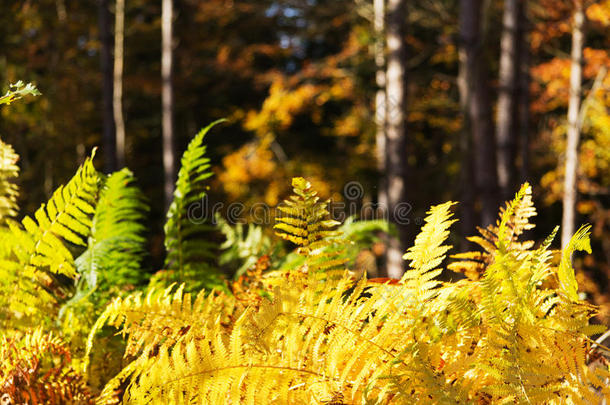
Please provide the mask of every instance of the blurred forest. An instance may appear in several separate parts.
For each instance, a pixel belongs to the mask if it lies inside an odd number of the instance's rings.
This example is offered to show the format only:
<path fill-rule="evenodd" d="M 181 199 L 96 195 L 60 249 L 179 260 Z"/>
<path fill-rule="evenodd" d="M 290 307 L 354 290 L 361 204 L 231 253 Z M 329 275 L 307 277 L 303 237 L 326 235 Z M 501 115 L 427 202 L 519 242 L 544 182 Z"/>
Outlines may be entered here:
<path fill-rule="evenodd" d="M 109 172 L 126 165 L 133 171 L 150 203 L 151 247 L 150 268 L 159 269 L 163 260 L 161 223 L 167 202 L 167 184 L 173 184 L 177 160 L 196 131 L 219 118 L 228 119 L 206 139 L 215 172 L 209 192 L 211 207 L 216 201 L 276 205 L 289 194 L 292 176 L 307 177 L 324 198 L 357 203 L 410 204 L 409 223 L 398 226 L 400 240 L 388 238 L 387 273 L 392 277 L 396 258 L 390 254 L 412 244 L 428 206 L 447 200 L 459 200 L 460 234 L 469 235 L 494 220 L 500 204 L 513 196 L 522 182 L 530 181 L 539 213 L 534 239 L 544 239 L 558 222 L 571 233 L 582 223 L 593 224 L 593 253 L 580 262 L 579 283 L 610 320 L 610 80 L 610 1 L 560 0 L 407 0 L 173 0 L 99 0 L 95 1 L 23 0 L 0 2 L 0 82 L 2 94 L 17 80 L 35 83 L 42 95 L 0 111 L 0 135 L 21 155 L 20 206 L 30 213 L 75 171 L 95 146 L 100 146 L 95 164 Z M 349 182 L 360 182 L 363 192 L 354 198 L 340 193 Z"/>

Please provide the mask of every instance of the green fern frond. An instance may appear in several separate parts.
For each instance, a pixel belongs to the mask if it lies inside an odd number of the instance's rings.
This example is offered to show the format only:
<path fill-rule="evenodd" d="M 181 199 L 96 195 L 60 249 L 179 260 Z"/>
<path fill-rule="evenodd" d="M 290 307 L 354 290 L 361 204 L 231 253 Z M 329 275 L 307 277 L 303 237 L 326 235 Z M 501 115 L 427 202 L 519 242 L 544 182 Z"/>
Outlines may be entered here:
<path fill-rule="evenodd" d="M 19 172 L 19 168 L 16 164 L 19 158 L 11 146 L 5 143 L 0 140 L 0 225 L 3 225 L 8 218 L 12 218 L 16 216 L 18 208 L 17 204 L 18 188 L 14 181 L 18 176 Z"/>
<path fill-rule="evenodd" d="M 165 232 L 165 246 L 167 253 L 165 264 L 169 277 L 168 284 L 177 281 L 183 282 L 188 280 L 188 288 L 193 291 L 202 288 L 212 288 L 223 284 L 220 272 L 211 263 L 215 261 L 217 245 L 206 236 L 215 229 L 211 224 L 201 223 L 190 217 L 190 207 L 196 203 L 203 204 L 206 196 L 207 180 L 212 174 L 210 167 L 210 161 L 206 154 L 206 147 L 203 143 L 204 137 L 212 127 L 225 120 L 218 120 L 200 131 L 189 144 L 182 157 L 174 197 L 167 214 L 167 221 L 164 228 Z"/>
<path fill-rule="evenodd" d="M 73 333 L 78 333 L 74 318 L 86 318 L 76 323 L 84 323 L 88 330 L 90 323 L 86 321 L 92 319 L 90 311 L 84 311 L 85 300 L 94 304 L 95 308 L 103 307 L 111 297 L 111 293 L 120 293 L 122 289 L 129 288 L 142 283 L 146 276 L 142 268 L 142 262 L 145 257 L 144 221 L 148 207 L 140 190 L 135 185 L 135 179 L 132 173 L 126 168 L 104 177 L 104 182 L 92 221 L 91 234 L 87 241 L 87 249 L 74 261 L 80 277 L 76 286 L 76 291 L 71 299 L 64 304 L 59 314 L 60 319 L 65 317 L 67 324 L 64 324 L 64 329 Z"/>
<path fill-rule="evenodd" d="M 218 213 L 216 219 L 220 232 L 224 235 L 226 239 L 224 243 L 220 245 L 220 249 L 223 251 L 219 259 L 219 264 L 222 265 L 237 263 L 239 266 L 235 272 L 235 277 L 241 276 L 250 268 L 255 265 L 258 259 L 265 254 L 269 253 L 271 249 L 271 241 L 268 236 L 264 234 L 262 227 L 249 223 L 246 229 L 243 224 L 239 223 L 232 226 Z"/>
<path fill-rule="evenodd" d="M 143 281 L 144 275 L 141 268 L 141 264 L 145 256 L 144 222 L 148 208 L 143 195 L 135 184 L 135 179 L 131 171 L 125 168 L 108 176 L 102 189 L 96 211 L 92 221 L 91 234 L 88 240 L 88 248 L 76 261 L 78 272 L 86 279 L 90 288 L 95 288 L 98 283 L 98 277 L 105 287 L 114 286 L 135 285 Z"/>
<path fill-rule="evenodd" d="M 590 239 L 589 237 L 591 226 L 587 225 L 581 227 L 572 237 L 563 250 L 560 264 L 557 271 L 557 275 L 560 287 L 568 298 L 573 301 L 578 301 L 578 293 L 577 295 L 578 286 L 572 265 L 572 254 L 576 251 L 585 251 L 590 254 L 591 250 Z"/>

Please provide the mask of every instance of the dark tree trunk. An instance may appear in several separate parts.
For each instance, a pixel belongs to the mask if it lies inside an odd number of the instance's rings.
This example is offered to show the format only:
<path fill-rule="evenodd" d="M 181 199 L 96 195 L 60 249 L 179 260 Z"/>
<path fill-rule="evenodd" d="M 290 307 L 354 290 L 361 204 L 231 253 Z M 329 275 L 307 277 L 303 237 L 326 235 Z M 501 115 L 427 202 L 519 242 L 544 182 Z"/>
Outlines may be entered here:
<path fill-rule="evenodd" d="M 466 113 L 466 128 L 470 131 L 472 139 L 473 163 L 475 193 L 479 196 L 481 205 L 481 224 L 486 226 L 494 221 L 499 205 L 494 133 L 493 129 L 488 74 L 483 56 L 482 9 L 482 0 L 460 0 L 460 51 L 460 90 L 462 102 Z"/>
<path fill-rule="evenodd" d="M 110 25 L 110 13 L 108 7 L 108 0 L 98 0 L 98 18 L 101 47 L 100 53 L 101 59 L 102 85 L 102 106 L 103 128 L 102 136 L 103 140 L 104 169 L 108 174 L 116 169 L 115 136 L 115 126 L 113 110 L 113 83 L 112 60 L 111 50 L 112 48 L 112 41 Z"/>
<path fill-rule="evenodd" d="M 518 132 L 520 148 L 519 156 L 520 160 L 520 182 L 523 183 L 529 181 L 529 124 L 530 92 L 529 88 L 530 84 L 530 63 L 529 24 L 527 4 L 526 0 L 520 0 L 519 5 L 518 44 L 519 60 L 518 83 L 518 99 L 517 103 L 518 115 Z"/>

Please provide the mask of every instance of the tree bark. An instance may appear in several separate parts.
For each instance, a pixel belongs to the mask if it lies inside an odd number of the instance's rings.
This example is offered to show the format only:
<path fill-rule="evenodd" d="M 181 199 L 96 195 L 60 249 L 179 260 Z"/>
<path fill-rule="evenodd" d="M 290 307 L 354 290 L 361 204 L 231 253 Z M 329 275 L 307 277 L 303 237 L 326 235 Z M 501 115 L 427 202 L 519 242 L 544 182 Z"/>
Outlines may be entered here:
<path fill-rule="evenodd" d="M 460 0 L 460 12 L 459 21 L 460 43 L 459 51 L 460 65 L 460 90 L 462 102 L 466 110 L 467 120 L 466 128 L 470 131 L 472 139 L 473 155 L 473 164 L 475 191 L 480 198 L 481 208 L 481 222 L 484 227 L 493 222 L 497 214 L 499 204 L 497 174 L 495 152 L 495 144 L 492 120 L 487 69 L 483 57 L 482 0 Z"/>
<path fill-rule="evenodd" d="M 118 167 L 121 168 L 125 166 L 125 127 L 123 113 L 122 94 L 123 96 L 123 77 L 124 55 L 124 14 L 125 0 L 116 0 L 115 21 L 115 35 L 114 58 L 114 75 L 113 98 L 113 110 L 115 119 L 116 133 L 116 154 Z"/>
<path fill-rule="evenodd" d="M 577 194 L 578 147 L 581 127 L 580 112 L 582 85 L 582 60 L 584 41 L 584 32 L 585 14 L 582 0 L 575 0 L 575 6 L 572 36 L 570 88 L 568 111 L 568 122 L 565 166 L 563 210 L 561 241 L 562 247 L 566 246 L 574 232 L 575 224 L 575 209 Z"/>
<path fill-rule="evenodd" d="M 376 69 L 376 76 L 375 76 L 377 88 L 375 99 L 376 141 L 376 150 L 377 166 L 379 177 L 377 198 L 379 207 L 384 211 L 387 207 L 387 188 L 385 176 L 386 166 L 386 125 L 387 121 L 386 112 L 387 98 L 386 94 L 385 27 L 385 0 L 374 0 L 374 29 L 375 35 L 374 54 Z"/>
<path fill-rule="evenodd" d="M 518 101 L 518 118 L 520 153 L 520 182 L 523 183 L 529 181 L 529 125 L 530 92 L 529 88 L 530 84 L 530 50 L 528 37 L 529 29 L 529 20 L 526 0 L 521 0 L 519 6 L 519 25 L 518 50 L 519 54 Z"/>
<path fill-rule="evenodd" d="M 518 83 L 517 79 L 520 65 L 518 48 L 519 0 L 504 0 L 503 25 L 501 40 L 501 47 L 499 73 L 499 82 L 496 127 L 497 157 L 497 170 L 500 193 L 503 200 L 508 200 L 511 196 L 515 187 L 516 173 L 517 120 Z"/>
<path fill-rule="evenodd" d="M 102 79 L 102 106 L 103 128 L 102 137 L 104 148 L 104 168 L 107 173 L 113 172 L 116 168 L 115 139 L 115 127 L 113 109 L 113 82 L 111 66 L 112 62 L 111 55 L 112 38 L 110 32 L 110 14 L 108 8 L 108 0 L 98 0 L 98 14 L 99 32 L 101 45 L 100 56 Z"/>
<path fill-rule="evenodd" d="M 387 57 L 386 89 L 387 99 L 386 109 L 387 121 L 386 166 L 388 197 L 388 209 L 390 221 L 394 223 L 398 229 L 399 237 L 391 239 L 388 246 L 386 258 L 388 276 L 392 278 L 400 278 L 404 272 L 404 263 L 402 256 L 406 250 L 407 230 L 408 219 L 404 217 L 406 213 L 411 210 L 407 209 L 406 188 L 406 133 L 405 122 L 406 100 L 406 45 L 405 41 L 406 21 L 406 0 L 389 0 L 387 4 L 387 18 L 386 32 L 388 52 Z"/>
<path fill-rule="evenodd" d="M 173 194 L 176 169 L 176 161 L 174 145 L 173 100 L 173 83 L 172 79 L 173 71 L 173 54 L 172 41 L 173 9 L 172 0 L 163 0 L 162 3 L 162 96 L 162 125 L 163 147 L 164 184 L 165 204 L 167 209 L 173 198 Z"/>

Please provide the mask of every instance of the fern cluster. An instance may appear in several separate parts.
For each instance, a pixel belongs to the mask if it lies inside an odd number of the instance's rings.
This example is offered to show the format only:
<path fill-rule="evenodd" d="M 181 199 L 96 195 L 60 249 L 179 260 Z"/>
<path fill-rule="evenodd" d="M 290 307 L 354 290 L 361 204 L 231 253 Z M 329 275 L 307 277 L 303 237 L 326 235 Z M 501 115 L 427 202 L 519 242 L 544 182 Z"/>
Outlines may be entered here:
<path fill-rule="evenodd" d="M 451 283 L 436 281 L 450 246 L 445 244 L 452 222 L 452 202 L 432 207 L 414 246 L 404 255 L 411 265 L 400 282 L 381 284 L 362 279 L 357 281 L 347 273 L 341 278 L 320 279 L 315 272 L 294 271 L 261 275 L 249 284 L 260 298 L 244 306 L 235 304 L 237 296 L 219 292 L 194 300 L 180 288 L 153 291 L 145 298 L 141 295 L 113 302 L 99 320 L 97 327 L 110 322 L 128 336 L 128 354 L 137 357 L 104 391 L 110 396 L 118 386 L 124 387 L 123 403 L 169 402 L 174 403 L 289 403 L 293 404 L 332 403 L 593 403 L 610 396 L 606 381 L 610 375 L 606 361 L 592 345 L 589 336 L 601 330 L 587 322 L 596 309 L 577 299 L 574 274 L 569 258 L 574 248 L 586 247 L 587 230 L 578 232 L 558 265 L 552 261 L 551 236 L 538 247 L 519 239 L 534 213 L 529 186 L 525 185 L 503 211 L 496 225 L 483 232 L 487 238 L 478 239 L 487 249 L 484 255 L 471 254 L 460 257 L 484 259 L 476 276 Z M 283 220 L 279 229 L 302 246 L 312 246 L 308 241 L 306 214 L 294 208 L 307 199 L 303 197 L 288 211 L 295 220 Z M 592 358 L 601 359 L 601 367 L 591 364 Z"/>
<path fill-rule="evenodd" d="M 349 222 L 342 227 L 329 216 L 328 201 L 321 201 L 305 178 L 293 178 L 294 194 L 280 207 L 275 229 L 278 236 L 296 245 L 295 253 L 282 256 L 259 227 L 249 227 L 246 237 L 241 226 L 221 225 L 227 237 L 224 265 L 241 262 L 237 281 L 226 285 L 216 260 L 217 246 L 211 234 L 214 228 L 192 216 L 190 210 L 204 199 L 211 167 L 203 141 L 210 125 L 195 136 L 185 151 L 165 229 L 166 267 L 146 284 L 144 219 L 148 208 L 131 172 L 125 169 L 107 176 L 96 171 L 89 157 L 66 186 L 60 186 L 34 214 L 17 222 L 16 156 L 8 145 L 0 143 L 0 401 L 18 404 L 60 404 L 75 403 L 124 404 L 168 403 L 173 404 L 317 404 L 594 403 L 610 398 L 608 350 L 590 338 L 606 328 L 588 323 L 597 309 L 580 299 L 571 256 L 577 250 L 590 251 L 589 227 L 580 228 L 560 255 L 550 248 L 557 230 L 538 246 L 523 237 L 536 213 L 527 183 L 502 210 L 496 223 L 471 238 L 482 250 L 454 255 L 451 263 L 445 264 L 454 202 L 432 206 L 413 246 L 404 253 L 409 266 L 402 278 L 382 283 L 346 270 L 352 263 L 363 234 L 389 230 L 385 223 Z M 111 351 L 109 330 L 116 328 L 124 339 L 124 364 L 98 371 L 119 358 L 120 342 Z M 455 282 L 441 282 L 438 277 L 447 269 L 463 273 L 466 277 Z M 0 101 L 5 104 L 28 92 L 24 90 Z M 87 351 L 82 358 L 72 359 L 81 350 Z M 34 324 L 58 331 L 53 334 Z M 99 395 L 90 393 L 101 384 Z"/>
<path fill-rule="evenodd" d="M 0 263 L 2 272 L 0 294 L 0 303 L 4 304 L 0 310 L 1 317 L 5 323 L 11 320 L 31 317 L 32 323 L 40 322 L 40 318 L 52 313 L 58 298 L 64 295 L 61 277 L 76 278 L 77 274 L 71 247 L 86 246 L 86 241 L 90 233 L 92 215 L 94 214 L 98 188 L 98 176 L 89 157 L 66 186 L 60 186 L 53 194 L 50 200 L 36 211 L 33 218 L 25 216 L 20 223 L 9 220 L 4 231 L 8 233 L 5 251 Z"/>
<path fill-rule="evenodd" d="M 72 369 L 70 352 L 66 344 L 56 336 L 44 332 L 39 328 L 21 339 L 4 337 L 0 338 L 0 400 L 2 404 L 37 404 L 58 405 L 77 404 L 81 405 L 94 403 L 94 398 L 87 388 L 83 377 Z"/>

